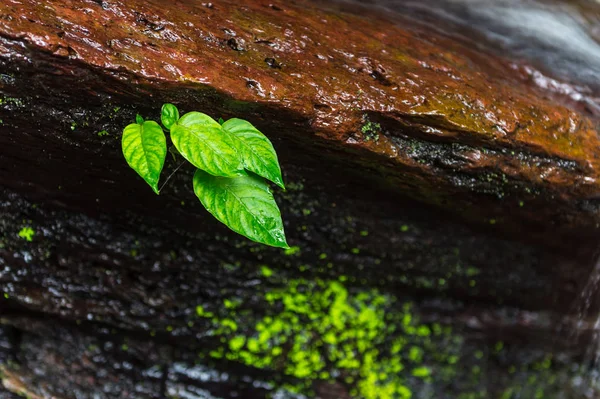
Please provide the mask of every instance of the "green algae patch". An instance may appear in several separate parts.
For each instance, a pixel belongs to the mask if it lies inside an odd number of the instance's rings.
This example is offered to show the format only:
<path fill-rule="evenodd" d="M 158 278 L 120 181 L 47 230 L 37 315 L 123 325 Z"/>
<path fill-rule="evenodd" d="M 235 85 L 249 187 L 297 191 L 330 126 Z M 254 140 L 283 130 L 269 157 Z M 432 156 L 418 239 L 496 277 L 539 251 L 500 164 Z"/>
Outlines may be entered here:
<path fill-rule="evenodd" d="M 257 320 L 249 331 L 242 333 L 231 324 L 237 318 L 245 318 L 244 303 L 232 308 L 230 298 L 224 301 L 225 306 L 215 315 L 198 306 L 195 313 L 200 317 L 211 321 L 214 334 L 221 338 L 222 345 L 210 351 L 210 356 L 217 359 L 223 358 L 253 367 L 278 371 L 297 380 L 297 391 L 309 393 L 314 381 L 335 377 L 339 381 L 344 381 L 352 397 L 370 399 L 413 398 L 411 387 L 429 383 L 436 370 L 431 363 L 443 364 L 447 369 L 443 375 L 451 377 L 457 357 L 457 343 L 435 347 L 431 338 L 436 336 L 445 342 L 451 331 L 438 325 L 419 324 L 411 303 L 400 304 L 396 298 L 382 293 L 376 289 L 355 290 L 346 286 L 343 280 L 315 280 L 293 279 L 283 287 L 273 289 L 264 294 L 266 314 Z M 261 269 L 263 277 L 274 277 L 274 272 L 264 265 Z"/>

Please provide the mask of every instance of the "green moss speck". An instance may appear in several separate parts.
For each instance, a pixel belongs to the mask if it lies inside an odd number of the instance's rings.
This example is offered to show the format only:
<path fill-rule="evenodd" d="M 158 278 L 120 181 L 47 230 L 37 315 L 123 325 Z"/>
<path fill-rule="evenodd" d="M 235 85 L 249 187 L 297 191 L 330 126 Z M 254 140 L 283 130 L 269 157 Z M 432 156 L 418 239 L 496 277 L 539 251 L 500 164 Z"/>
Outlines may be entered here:
<path fill-rule="evenodd" d="M 287 256 L 289 256 L 296 255 L 300 253 L 300 247 L 296 246 L 291 246 L 291 247 L 284 250 L 284 254 Z"/>
<path fill-rule="evenodd" d="M 213 317 L 213 313 L 211 312 L 206 312 L 202 306 L 201 305 L 197 305 L 199 306 L 196 306 L 196 312 L 197 316 L 202 317 L 209 318 Z"/>
<path fill-rule="evenodd" d="M 379 140 L 382 129 L 380 124 L 375 122 L 370 121 L 367 115 L 363 115 L 363 124 L 361 128 L 361 131 L 364 141 L 373 141 L 377 142 Z"/>
<path fill-rule="evenodd" d="M 19 231 L 18 235 L 19 237 L 24 239 L 27 241 L 31 242 L 35 233 L 35 231 L 30 227 L 24 227 Z"/>
<path fill-rule="evenodd" d="M 261 266 L 261 273 L 263 276 L 268 278 L 272 276 L 273 274 L 273 272 L 269 267 L 265 266 Z"/>
<path fill-rule="evenodd" d="M 25 106 L 25 105 L 22 99 L 11 97 L 0 97 L 0 105 L 4 105 L 4 104 L 8 105 L 12 105 L 18 108 L 21 108 Z"/>
<path fill-rule="evenodd" d="M 429 377 L 431 373 L 430 369 L 426 367 L 417 367 L 412 370 L 412 375 L 416 377 L 423 378 Z"/>

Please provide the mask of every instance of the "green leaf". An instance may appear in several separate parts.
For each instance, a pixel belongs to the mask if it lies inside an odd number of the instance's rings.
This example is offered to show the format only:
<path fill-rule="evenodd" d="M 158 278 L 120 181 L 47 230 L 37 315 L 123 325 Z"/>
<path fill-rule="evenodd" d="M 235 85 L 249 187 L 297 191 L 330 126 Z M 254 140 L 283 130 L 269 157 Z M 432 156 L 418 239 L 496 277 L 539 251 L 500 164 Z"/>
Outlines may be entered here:
<path fill-rule="evenodd" d="M 233 135 L 237 138 L 236 143 L 238 151 L 241 155 L 243 164 L 245 168 L 273 182 L 282 188 L 285 188 L 277 156 L 272 144 L 266 136 L 265 136 L 249 122 L 237 118 L 233 118 L 225 122 L 222 126 L 223 129 Z"/>
<path fill-rule="evenodd" d="M 216 176 L 237 176 L 245 174 L 243 165 L 235 145 L 235 138 L 229 133 L 224 131 L 219 124 L 207 115 L 199 112 L 191 112 L 182 116 L 171 128 L 171 139 L 181 155 L 196 167 Z"/>
<path fill-rule="evenodd" d="M 165 103 L 162 107 L 161 112 L 161 119 L 162 123 L 166 128 L 170 130 L 172 125 L 179 120 L 179 111 L 175 105 L 169 103 Z"/>
<path fill-rule="evenodd" d="M 144 123 L 144 119 L 141 115 L 137 114 L 136 115 L 136 123 L 140 125 L 142 125 Z"/>
<path fill-rule="evenodd" d="M 197 169 L 193 180 L 194 192 L 208 211 L 220 221 L 236 232 L 254 241 L 275 247 L 288 248 L 280 212 L 266 182 L 261 178 L 255 175 L 251 175 L 235 177 L 218 177 L 210 175 Z"/>
<path fill-rule="evenodd" d="M 222 124 L 226 121 L 222 120 L 224 119 L 220 117 L 218 121 L 219 124 L 222 125 L 224 125 Z"/>
<path fill-rule="evenodd" d="M 164 164 L 167 151 L 165 136 L 161 127 L 155 121 L 146 121 L 141 124 L 131 124 L 124 128 L 122 139 L 122 148 L 123 154 L 128 164 L 151 186 L 155 193 L 159 194 L 158 187 L 158 183 L 162 169 Z"/>

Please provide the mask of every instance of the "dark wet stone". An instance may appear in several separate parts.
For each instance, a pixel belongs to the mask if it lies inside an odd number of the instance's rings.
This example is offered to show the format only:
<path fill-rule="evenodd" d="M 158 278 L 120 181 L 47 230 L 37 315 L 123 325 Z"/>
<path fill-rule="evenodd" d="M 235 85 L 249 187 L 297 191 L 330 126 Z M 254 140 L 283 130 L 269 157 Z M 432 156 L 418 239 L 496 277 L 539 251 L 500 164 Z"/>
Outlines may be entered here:
<path fill-rule="evenodd" d="M 92 4 L 75 17 L 77 7 L 51 2 L 38 11 L 36 1 L 2 4 L 2 52 L 33 67 L 39 67 L 39 53 L 46 54 L 49 71 L 68 80 L 68 75 L 78 76 L 77 81 L 85 81 L 88 92 L 101 94 L 109 76 L 150 85 L 143 91 L 163 100 L 177 101 L 183 107 L 200 108 L 227 115 L 241 111 L 237 104 L 254 104 L 243 111 L 279 137 L 302 141 L 307 145 L 317 137 L 325 139 L 343 161 L 352 159 L 356 166 L 386 177 L 387 183 L 410 197 L 442 207 L 478 223 L 492 219 L 499 221 L 497 228 L 513 233 L 523 229 L 523 223 L 543 228 L 551 224 L 557 235 L 564 231 L 595 232 L 600 221 L 596 196 L 599 191 L 597 121 L 563 107 L 545 97 L 515 73 L 513 62 L 488 54 L 480 55 L 471 47 L 441 35 L 433 40 L 424 40 L 417 25 L 408 31 L 391 22 L 384 31 L 379 27 L 387 22 L 345 14 L 341 18 L 303 3 L 285 7 L 223 2 L 216 8 L 208 8 L 201 3 L 188 3 L 178 12 L 167 12 L 160 2 L 147 2 L 138 7 L 113 2 L 104 7 Z M 464 146 L 461 162 L 447 163 L 438 153 L 453 151 L 456 144 Z M 376 141 L 363 134 L 365 118 L 379 125 Z M 429 153 L 429 157 L 417 157 L 401 144 L 409 140 L 414 147 Z M 181 96 L 183 88 L 205 93 L 200 96 Z M 56 83 L 49 81 L 37 90 L 50 90 Z M 223 31 L 226 45 L 237 52 L 223 53 Z M 5 87 L 9 97 L 18 88 Z M 274 121 L 291 121 L 283 128 Z M 285 73 L 273 66 L 286 64 Z M 363 154 L 357 158 L 347 156 L 356 152 Z"/>
<path fill-rule="evenodd" d="M 419 398 L 484 394 L 491 398 L 510 391 L 521 397 L 577 391 L 570 382 L 586 372 L 572 363 L 584 343 L 568 348 L 555 342 L 556 330 L 585 285 L 595 260 L 598 222 L 598 121 L 534 90 L 515 74 L 509 63 L 416 25 L 400 25 L 372 16 L 334 13 L 304 2 L 180 2 L 175 10 L 158 1 L 40 2 L 0 3 L 0 184 L 0 370 L 7 388 L 34 397 L 194 397 L 297 397 L 294 390 L 331 399 L 366 396 L 366 370 L 353 369 L 323 340 L 370 328 L 376 333 L 367 341 L 347 336 L 347 351 L 362 361 L 375 356 L 380 384 L 389 376 L 398 393 L 403 386 Z M 213 116 L 248 118 L 274 141 L 289 190 L 276 192 L 292 249 L 286 252 L 252 244 L 217 223 L 199 206 L 190 189 L 191 168 L 182 168 L 157 198 L 127 166 L 120 151 L 120 130 L 138 114 L 156 120 L 162 102 L 175 102 L 183 111 L 200 110 Z M 268 337 L 269 349 L 245 343 L 260 336 L 260 326 L 283 319 L 294 334 Z M 327 362 L 327 367 L 300 368 L 302 354 L 291 342 L 306 335 L 310 349 Z M 342 328 L 330 319 L 341 307 L 353 315 Z M 293 312 L 289 303 L 320 298 Z M 23 227 L 32 229 L 31 242 L 18 235 Z M 406 348 L 392 354 L 393 343 L 407 341 Z M 169 157 L 165 169 L 168 174 L 179 165 Z M 365 325 L 353 324 L 362 309 Z"/>
<path fill-rule="evenodd" d="M 267 58 L 265 58 L 265 63 L 270 67 L 276 69 L 281 69 L 281 65 L 275 58 L 269 57 Z"/>

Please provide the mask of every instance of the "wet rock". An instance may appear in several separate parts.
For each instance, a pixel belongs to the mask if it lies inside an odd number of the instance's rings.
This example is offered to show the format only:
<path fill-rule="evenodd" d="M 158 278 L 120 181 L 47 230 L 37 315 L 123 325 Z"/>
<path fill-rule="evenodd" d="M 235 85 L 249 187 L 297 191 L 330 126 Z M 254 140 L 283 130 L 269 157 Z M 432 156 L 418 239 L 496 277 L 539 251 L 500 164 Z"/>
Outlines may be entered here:
<path fill-rule="evenodd" d="M 265 7 L 257 3 L 223 3 L 213 7 L 189 4 L 177 13 L 167 11 L 157 1 L 139 5 L 48 2 L 42 9 L 34 1 L 2 5 L 2 51 L 11 59 L 32 66 L 34 54 L 45 53 L 55 74 L 89 75 L 94 73 L 147 84 L 146 90 L 162 100 L 176 100 L 184 107 L 207 109 L 226 115 L 240 112 L 226 97 L 251 105 L 243 113 L 262 117 L 264 125 L 289 113 L 292 126 L 271 128 L 282 137 L 309 142 L 319 136 L 339 151 L 363 153 L 357 166 L 382 174 L 395 188 L 419 200 L 440 205 L 460 214 L 469 214 L 474 220 L 506 218 L 507 229 L 516 219 L 560 229 L 597 229 L 598 161 L 597 122 L 538 96 L 529 86 L 510 77 L 516 75 L 507 60 L 477 56 L 472 49 L 441 37 L 431 40 L 392 24 L 382 32 L 379 21 L 347 15 L 325 14 L 309 5 Z M 380 126 L 377 140 L 371 140 L 361 132 L 366 118 Z M 285 71 L 268 67 L 262 60 L 275 58 L 286 65 Z M 205 95 L 180 97 L 175 94 L 192 87 Z M 88 92 L 103 91 L 102 82 L 86 82 Z M 472 209 L 473 198 L 492 203 L 484 209 Z M 406 149 L 408 144 L 429 154 L 425 157 Z M 536 209 L 535 213 L 519 207 L 521 201 Z M 458 160 L 446 163 L 443 153 L 449 153 Z"/>
<path fill-rule="evenodd" d="M 598 222 L 598 119 L 540 94 L 515 74 L 510 61 L 480 53 L 460 42 L 408 23 L 402 26 L 378 17 L 325 11 L 305 2 L 182 2 L 171 8 L 158 1 L 26 1 L 0 3 L 0 185 L 0 291 L 0 366 L 5 388 L 34 397 L 272 397 L 368 397 L 390 389 L 399 397 L 440 398 L 479 393 L 533 397 L 540 390 L 568 395 L 585 371 L 571 362 L 582 349 L 557 346 L 552 338 L 563 314 L 569 314 L 595 262 Z M 169 101 L 186 111 L 200 110 L 216 117 L 240 116 L 251 121 L 271 138 L 280 155 L 288 190 L 277 194 L 292 249 L 284 251 L 261 247 L 234 235 L 203 211 L 189 188 L 192 168 L 182 168 L 157 198 L 124 163 L 119 146 L 121 129 L 138 114 L 155 119 L 162 103 Z M 169 173 L 179 165 L 169 157 L 165 169 Z"/>

